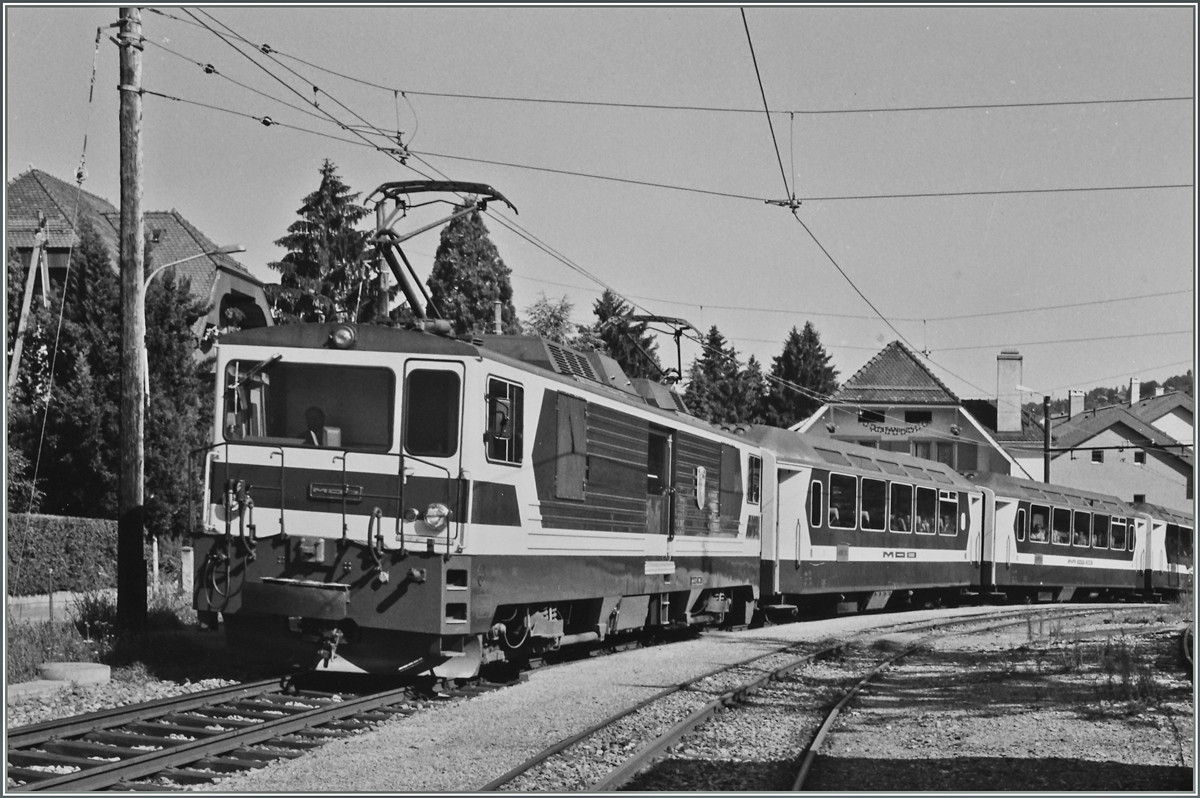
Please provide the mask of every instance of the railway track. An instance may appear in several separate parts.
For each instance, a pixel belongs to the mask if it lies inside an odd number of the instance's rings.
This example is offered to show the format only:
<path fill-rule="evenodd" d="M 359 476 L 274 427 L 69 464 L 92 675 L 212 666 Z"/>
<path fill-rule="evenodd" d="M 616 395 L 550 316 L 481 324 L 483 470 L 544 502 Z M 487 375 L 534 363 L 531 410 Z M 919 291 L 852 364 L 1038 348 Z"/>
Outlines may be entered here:
<path fill-rule="evenodd" d="M 792 678 L 793 673 L 806 665 L 839 655 L 855 642 L 890 634 L 908 635 L 962 626 L 1023 624 L 1031 614 L 1045 614 L 1046 608 L 1007 610 L 973 618 L 899 623 L 873 629 L 830 644 L 795 644 L 705 673 L 688 682 L 665 689 L 631 708 L 610 717 L 542 751 L 485 786 L 482 791 L 517 790 L 568 790 L 607 791 L 621 788 L 663 754 L 723 710 L 743 705 L 754 693 Z M 1065 610 L 1052 612 L 1055 620 L 1109 610 Z M 918 643 L 887 660 L 891 662 L 915 649 Z M 675 716 L 673 721 L 663 723 L 663 716 Z"/>
<path fill-rule="evenodd" d="M 277 759 L 297 757 L 330 741 L 350 737 L 394 717 L 413 714 L 432 700 L 469 696 L 501 685 L 481 685 L 450 693 L 424 694 L 410 685 L 362 695 L 350 695 L 297 688 L 292 684 L 273 678 L 16 728 L 7 733 L 8 791 L 86 791 L 102 789 L 176 789 L 264 766 Z"/>

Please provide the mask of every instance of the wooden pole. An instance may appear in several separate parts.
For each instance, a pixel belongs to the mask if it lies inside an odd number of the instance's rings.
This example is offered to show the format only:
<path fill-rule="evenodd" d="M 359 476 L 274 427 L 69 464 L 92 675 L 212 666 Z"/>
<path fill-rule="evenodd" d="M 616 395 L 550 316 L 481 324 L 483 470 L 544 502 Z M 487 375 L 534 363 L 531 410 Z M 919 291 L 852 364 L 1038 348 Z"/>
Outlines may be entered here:
<path fill-rule="evenodd" d="M 145 372 L 144 223 L 142 211 L 141 86 L 141 57 L 142 45 L 140 8 L 124 7 L 120 9 L 120 70 L 119 93 L 121 209 L 120 214 L 121 341 L 120 470 L 118 506 L 117 596 L 118 624 L 123 632 L 138 633 L 144 629 L 147 612 L 146 567 L 143 545 L 144 531 L 144 412 L 145 392 L 143 378 Z"/>

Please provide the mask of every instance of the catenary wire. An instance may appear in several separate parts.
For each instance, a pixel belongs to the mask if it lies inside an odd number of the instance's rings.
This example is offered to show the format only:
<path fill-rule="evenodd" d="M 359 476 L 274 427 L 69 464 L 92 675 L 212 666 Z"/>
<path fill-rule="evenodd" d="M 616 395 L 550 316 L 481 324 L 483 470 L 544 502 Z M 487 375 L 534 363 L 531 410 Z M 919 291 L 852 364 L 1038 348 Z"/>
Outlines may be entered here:
<path fill-rule="evenodd" d="M 745 31 L 758 85 L 762 98 L 764 111 L 767 119 L 772 140 L 783 183 L 786 197 L 794 195 L 789 185 L 787 174 L 780 153 L 777 138 L 775 133 L 768 103 L 765 93 L 765 88 L 763 83 L 745 13 L 743 8 L 739 8 Z"/>

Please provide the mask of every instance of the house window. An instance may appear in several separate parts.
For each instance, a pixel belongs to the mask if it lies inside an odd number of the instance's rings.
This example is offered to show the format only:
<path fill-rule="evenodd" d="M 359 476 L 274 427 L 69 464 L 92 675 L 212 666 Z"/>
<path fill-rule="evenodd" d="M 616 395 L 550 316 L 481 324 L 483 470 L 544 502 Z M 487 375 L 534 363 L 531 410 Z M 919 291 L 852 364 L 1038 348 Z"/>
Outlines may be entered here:
<path fill-rule="evenodd" d="M 885 412 L 865 409 L 859 409 L 858 420 L 860 424 L 881 424 L 885 423 Z"/>
<path fill-rule="evenodd" d="M 905 422 L 908 424 L 919 424 L 921 423 L 928 424 L 932 423 L 932 411 L 928 410 L 909 410 L 905 412 Z"/>
<path fill-rule="evenodd" d="M 925 459 L 932 459 L 931 441 L 912 441 L 912 453 L 914 457 Z"/>
<path fill-rule="evenodd" d="M 1133 455 L 1134 463 L 1144 465 L 1146 462 L 1146 451 L 1138 449 L 1133 451 Z"/>
<path fill-rule="evenodd" d="M 948 466 L 953 469 L 955 466 L 955 444 L 951 442 L 937 442 L 936 447 L 936 461 Z"/>
<path fill-rule="evenodd" d="M 976 444 L 960 443 L 957 446 L 957 470 L 964 473 L 978 471 L 978 456 L 979 448 Z"/>
<path fill-rule="evenodd" d="M 490 461 L 512 464 L 520 464 L 523 458 L 523 387 L 494 377 L 488 380 L 487 413 L 485 440 L 487 456 Z"/>
<path fill-rule="evenodd" d="M 1093 449 L 1091 452 L 1091 462 L 1101 464 L 1104 462 L 1104 450 Z"/>

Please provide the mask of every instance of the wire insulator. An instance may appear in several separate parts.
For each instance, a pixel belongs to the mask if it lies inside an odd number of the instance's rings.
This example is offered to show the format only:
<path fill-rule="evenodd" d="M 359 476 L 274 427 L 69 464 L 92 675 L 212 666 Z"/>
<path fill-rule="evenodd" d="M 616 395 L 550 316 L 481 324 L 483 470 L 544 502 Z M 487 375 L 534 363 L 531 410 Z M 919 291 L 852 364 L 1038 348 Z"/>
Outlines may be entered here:
<path fill-rule="evenodd" d="M 269 44 L 263 43 L 259 48 L 262 53 L 269 55 L 275 51 L 271 48 Z"/>
<path fill-rule="evenodd" d="M 268 127 L 272 125 L 277 124 L 269 116 L 265 116 L 260 119 L 260 121 L 263 125 Z"/>
<path fill-rule="evenodd" d="M 205 64 L 203 67 L 205 74 L 219 74 L 216 69 L 212 64 Z"/>

